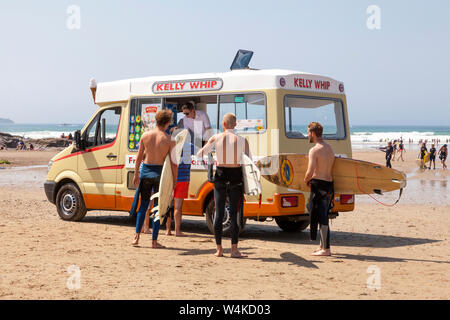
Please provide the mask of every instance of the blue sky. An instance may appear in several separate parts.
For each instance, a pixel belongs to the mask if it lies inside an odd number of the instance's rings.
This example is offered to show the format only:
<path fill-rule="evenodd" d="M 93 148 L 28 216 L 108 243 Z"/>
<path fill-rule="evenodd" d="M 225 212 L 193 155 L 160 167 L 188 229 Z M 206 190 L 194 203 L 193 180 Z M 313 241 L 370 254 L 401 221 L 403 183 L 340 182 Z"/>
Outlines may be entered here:
<path fill-rule="evenodd" d="M 236 50 L 240 48 L 255 51 L 251 66 L 257 68 L 284 68 L 326 75 L 344 82 L 346 91 L 351 124 L 450 125 L 450 1 L 284 1 L 202 1 L 116 1 L 12 1 L 0 0 L 0 94 L 3 102 L 0 108 L 0 117 L 9 118 L 18 123 L 84 123 L 95 110 L 88 85 L 92 76 L 99 82 L 154 75 L 228 71 Z M 369 30 L 365 24 L 370 15 L 365 12 L 369 5 L 377 5 L 381 10 L 381 30 Z M 66 11 L 70 5 L 80 6 L 81 29 L 69 30 L 66 25 L 69 16 Z"/>

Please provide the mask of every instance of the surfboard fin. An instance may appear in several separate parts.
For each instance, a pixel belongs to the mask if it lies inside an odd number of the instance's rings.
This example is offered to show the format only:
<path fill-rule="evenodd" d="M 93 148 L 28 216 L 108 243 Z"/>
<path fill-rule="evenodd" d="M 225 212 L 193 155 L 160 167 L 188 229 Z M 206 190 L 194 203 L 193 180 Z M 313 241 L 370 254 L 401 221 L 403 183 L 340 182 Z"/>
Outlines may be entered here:
<path fill-rule="evenodd" d="M 154 199 L 159 197 L 159 192 L 155 193 L 150 197 L 150 200 L 154 200 Z"/>
<path fill-rule="evenodd" d="M 376 194 L 383 195 L 382 191 L 378 189 L 373 189 L 374 193 Z"/>

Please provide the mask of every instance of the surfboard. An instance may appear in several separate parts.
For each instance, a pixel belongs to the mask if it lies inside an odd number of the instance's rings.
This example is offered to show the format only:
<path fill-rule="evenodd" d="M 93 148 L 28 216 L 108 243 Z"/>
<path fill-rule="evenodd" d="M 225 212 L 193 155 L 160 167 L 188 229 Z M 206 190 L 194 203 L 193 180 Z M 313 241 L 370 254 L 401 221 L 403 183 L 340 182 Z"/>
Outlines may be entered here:
<path fill-rule="evenodd" d="M 248 156 L 244 154 L 242 158 L 242 163 L 241 165 L 243 173 L 244 189 L 244 193 L 247 195 L 257 196 L 261 194 L 262 190 L 261 184 L 260 179 L 261 181 L 261 173 L 258 167 L 254 163 Z"/>
<path fill-rule="evenodd" d="M 406 175 L 402 172 L 374 163 L 346 158 L 336 157 L 332 171 L 335 192 L 349 194 L 367 194 L 387 192 L 401 189 L 406 186 Z M 309 192 L 310 188 L 305 184 L 304 179 L 308 166 L 308 155 L 304 154 L 280 154 L 262 158 L 256 164 L 261 171 L 262 176 L 272 183 L 292 189 Z"/>
<path fill-rule="evenodd" d="M 424 156 L 424 163 L 426 163 L 430 161 L 431 152 L 426 152 Z"/>
<path fill-rule="evenodd" d="M 152 195 L 151 200 L 158 198 L 158 205 L 152 209 L 152 212 L 156 212 L 156 217 L 155 221 L 159 219 L 161 222 L 165 216 L 170 205 L 171 200 L 174 187 L 173 182 L 173 176 L 171 167 L 170 154 L 168 154 L 165 159 L 161 173 L 159 188 L 159 192 Z M 180 162 L 182 150 L 189 130 L 185 129 L 175 136 L 176 145 L 175 148 L 176 163 Z"/>

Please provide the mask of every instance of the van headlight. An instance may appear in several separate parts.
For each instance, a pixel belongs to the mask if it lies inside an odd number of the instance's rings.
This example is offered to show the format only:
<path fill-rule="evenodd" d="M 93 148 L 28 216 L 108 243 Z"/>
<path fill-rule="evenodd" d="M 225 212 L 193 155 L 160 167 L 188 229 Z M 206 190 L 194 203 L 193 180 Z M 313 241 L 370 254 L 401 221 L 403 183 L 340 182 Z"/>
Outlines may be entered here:
<path fill-rule="evenodd" d="M 53 162 L 51 159 L 48 164 L 48 169 L 47 174 L 49 172 L 52 166 Z"/>

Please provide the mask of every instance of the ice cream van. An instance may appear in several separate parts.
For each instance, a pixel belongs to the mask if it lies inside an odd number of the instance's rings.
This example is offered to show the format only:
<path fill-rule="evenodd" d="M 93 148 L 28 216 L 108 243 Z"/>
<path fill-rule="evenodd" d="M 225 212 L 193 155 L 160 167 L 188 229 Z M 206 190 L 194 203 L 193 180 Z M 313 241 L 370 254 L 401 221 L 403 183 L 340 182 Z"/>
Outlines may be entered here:
<path fill-rule="evenodd" d="M 82 129 L 75 133 L 75 142 L 52 158 L 44 187 L 48 200 L 55 205 L 59 215 L 63 220 L 80 221 L 89 210 L 129 211 L 136 191 L 132 181 L 140 137 L 144 131 L 152 127 L 156 112 L 164 108 L 172 108 L 175 124 L 184 117 L 180 107 L 188 101 L 195 102 L 196 109 L 206 113 L 214 130 L 221 131 L 221 120 L 224 114 L 231 112 L 237 115 L 237 132 L 248 140 L 254 160 L 269 155 L 281 153 L 307 153 L 312 146 L 307 139 L 307 125 L 312 121 L 319 121 L 324 126 L 324 138 L 333 148 L 336 154 L 345 157 L 352 157 L 346 98 L 343 83 L 325 76 L 290 70 L 258 70 L 246 68 L 234 68 L 228 72 L 146 77 L 109 82 L 93 83 L 91 87 L 97 109 Z M 309 215 L 306 206 L 309 194 L 281 187 L 262 179 L 262 198 L 246 196 L 242 212 L 244 224 L 247 219 L 259 221 L 274 220 L 283 231 L 297 231 L 305 229 L 309 224 Z M 214 207 L 213 186 L 207 179 L 207 168 L 204 160 L 192 156 L 191 178 L 188 195 L 181 210 L 185 216 L 204 216 L 209 229 L 213 232 Z M 352 211 L 354 207 L 354 195 L 335 194 L 333 211 L 330 217 L 334 218 L 341 212 Z M 227 214 L 224 219 L 224 232 L 230 227 Z M 289 180 L 290 168 L 285 169 L 282 176 Z"/>

